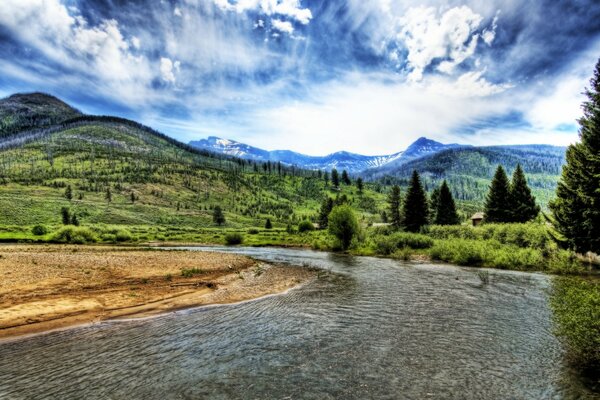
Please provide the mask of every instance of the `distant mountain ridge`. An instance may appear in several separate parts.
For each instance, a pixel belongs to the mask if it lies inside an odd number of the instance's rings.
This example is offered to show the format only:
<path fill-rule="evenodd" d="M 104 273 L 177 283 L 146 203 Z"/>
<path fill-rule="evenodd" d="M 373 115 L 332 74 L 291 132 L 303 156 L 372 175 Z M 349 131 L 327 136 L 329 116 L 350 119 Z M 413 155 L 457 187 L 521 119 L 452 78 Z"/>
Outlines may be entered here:
<path fill-rule="evenodd" d="M 359 173 L 363 171 L 388 165 L 400 165 L 417 158 L 451 148 L 461 146 L 456 144 L 447 145 L 422 137 L 410 145 L 406 150 L 388 155 L 370 156 L 341 151 L 324 156 L 312 156 L 288 150 L 279 150 L 269 151 L 235 141 L 214 136 L 208 138 L 189 142 L 189 145 L 200 149 L 256 161 L 264 161 L 279 162 L 307 169 L 324 170 L 330 170 L 334 168 L 341 170 L 346 170 L 351 173 Z"/>

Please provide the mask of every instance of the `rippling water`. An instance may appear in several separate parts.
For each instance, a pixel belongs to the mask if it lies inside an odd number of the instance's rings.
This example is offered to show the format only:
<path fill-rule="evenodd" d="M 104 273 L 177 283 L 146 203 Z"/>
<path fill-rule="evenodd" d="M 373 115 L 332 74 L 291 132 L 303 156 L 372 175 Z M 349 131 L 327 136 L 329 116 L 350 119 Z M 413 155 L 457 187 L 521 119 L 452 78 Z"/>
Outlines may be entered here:
<path fill-rule="evenodd" d="M 289 293 L 240 304 L 186 310 L 143 321 L 114 322 L 57 332 L 0 345 L 0 397 L 12 399 L 203 399 L 328 399 L 398 398 L 403 399 L 505 399 L 582 398 L 591 397 L 564 364 L 561 346 L 553 335 L 547 301 L 548 276 L 491 271 L 489 284 L 483 286 L 476 270 L 442 265 L 419 265 L 381 259 L 342 256 L 304 250 L 232 248 L 217 249 L 238 252 L 266 260 L 298 264 L 307 263 L 325 270 L 316 281 Z"/>

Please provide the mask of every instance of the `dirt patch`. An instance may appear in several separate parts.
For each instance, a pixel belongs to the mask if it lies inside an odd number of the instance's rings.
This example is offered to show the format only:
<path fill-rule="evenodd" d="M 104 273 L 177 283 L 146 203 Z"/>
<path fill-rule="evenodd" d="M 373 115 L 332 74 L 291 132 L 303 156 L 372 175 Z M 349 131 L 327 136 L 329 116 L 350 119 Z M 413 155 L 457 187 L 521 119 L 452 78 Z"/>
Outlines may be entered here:
<path fill-rule="evenodd" d="M 119 318 L 144 317 L 172 310 L 202 305 L 237 302 L 284 291 L 310 279 L 315 273 L 304 268 L 264 264 L 246 257 L 228 254 L 175 250 L 150 250 L 141 248 L 90 246 L 34 245 L 10 245 L 0 247 L 0 339 L 81 324 Z"/>

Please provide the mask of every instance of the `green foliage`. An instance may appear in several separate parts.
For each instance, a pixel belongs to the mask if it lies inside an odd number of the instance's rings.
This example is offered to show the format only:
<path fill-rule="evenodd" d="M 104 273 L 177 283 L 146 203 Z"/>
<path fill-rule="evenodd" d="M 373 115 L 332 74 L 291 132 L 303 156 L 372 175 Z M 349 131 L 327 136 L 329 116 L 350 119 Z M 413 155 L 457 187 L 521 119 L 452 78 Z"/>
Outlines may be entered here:
<path fill-rule="evenodd" d="M 265 224 L 265 229 L 269 230 L 273 228 L 272 223 L 270 218 L 267 218 Z"/>
<path fill-rule="evenodd" d="M 70 201 L 72 200 L 73 196 L 71 185 L 68 185 L 66 189 L 65 190 L 65 198 Z"/>
<path fill-rule="evenodd" d="M 340 205 L 335 207 L 334 207 L 329 217 L 329 227 L 328 225 L 329 232 L 339 240 L 342 250 L 348 249 L 351 243 L 353 238 L 357 235 L 359 228 L 358 222 L 354 213 L 351 207 L 347 205 Z"/>
<path fill-rule="evenodd" d="M 401 202 L 401 194 L 400 187 L 397 185 L 392 186 L 388 199 L 389 215 L 388 217 L 387 214 L 385 219 L 392 225 L 396 229 L 400 228 L 402 224 L 402 220 L 400 212 Z"/>
<path fill-rule="evenodd" d="M 313 223 L 307 220 L 303 220 L 305 221 L 301 221 L 298 226 L 298 231 L 299 233 L 303 233 L 307 232 L 312 231 L 315 229 Z"/>
<path fill-rule="evenodd" d="M 363 179 L 359 177 L 358 179 L 357 177 L 356 183 L 357 189 L 359 194 L 362 194 L 364 189 L 364 184 Z"/>
<path fill-rule="evenodd" d="M 568 347 L 571 360 L 580 368 L 598 371 L 600 367 L 600 280 L 570 277 L 566 278 L 554 278 L 551 295 L 551 305 L 553 312 L 553 318 L 557 335 L 562 338 Z"/>
<path fill-rule="evenodd" d="M 95 233 L 87 227 L 83 227 L 65 226 L 53 234 L 50 241 L 57 243 L 64 243 L 81 244 L 94 243 L 98 241 L 98 239 Z"/>
<path fill-rule="evenodd" d="M 435 224 L 440 225 L 455 225 L 460 223 L 453 196 L 445 180 L 444 180 L 435 198 Z M 432 202 L 434 201 L 432 196 Z"/>
<path fill-rule="evenodd" d="M 213 222 L 218 225 L 220 226 L 226 223 L 226 220 L 222 210 L 220 206 L 216 205 L 213 211 Z"/>
<path fill-rule="evenodd" d="M 185 278 L 190 278 L 196 276 L 194 275 L 199 275 L 204 273 L 205 272 L 201 269 L 197 268 L 192 268 L 190 269 L 182 269 L 181 272 L 181 276 Z"/>
<path fill-rule="evenodd" d="M 417 249 L 426 249 L 432 247 L 434 244 L 434 240 L 425 235 L 405 232 L 397 232 L 390 235 L 377 235 L 372 238 L 375 245 L 375 249 L 378 254 L 387 255 L 394 254 L 397 250 L 406 248 Z"/>
<path fill-rule="evenodd" d="M 48 232 L 48 230 L 46 226 L 37 224 L 39 225 L 35 225 L 32 229 L 32 234 L 37 236 L 41 236 L 47 234 Z"/>
<path fill-rule="evenodd" d="M 351 185 L 352 182 L 351 181 L 347 171 L 345 170 L 343 170 L 342 173 L 341 180 L 343 184 L 347 185 Z"/>
<path fill-rule="evenodd" d="M 493 178 L 486 198 L 485 207 L 485 222 L 510 222 L 512 207 L 510 192 L 510 184 L 504 169 L 501 165 L 499 165 Z"/>
<path fill-rule="evenodd" d="M 134 238 L 131 232 L 125 229 L 119 229 L 115 234 L 115 238 L 117 242 L 129 242 L 134 240 Z"/>
<path fill-rule="evenodd" d="M 532 194 L 520 164 L 518 164 L 513 174 L 510 189 L 511 207 L 511 222 L 524 223 L 532 220 L 536 218 L 540 211 L 540 207 L 536 203 L 535 197 Z"/>
<path fill-rule="evenodd" d="M 63 225 L 67 225 L 71 224 L 71 216 L 69 208 L 65 207 L 62 207 L 61 209 L 61 213 L 62 221 Z"/>
<path fill-rule="evenodd" d="M 541 251 L 530 248 L 520 248 L 516 246 L 503 244 L 493 240 L 477 240 L 454 239 L 437 241 L 430 250 L 430 254 L 432 258 L 460 265 L 490 267 L 503 269 L 520 270 L 538 270 L 543 268 L 544 260 Z"/>
<path fill-rule="evenodd" d="M 251 235 L 255 235 L 259 234 L 259 230 L 255 228 L 252 228 L 248 229 L 247 233 Z"/>
<path fill-rule="evenodd" d="M 338 188 L 340 184 L 339 179 L 339 175 L 337 169 L 333 168 L 331 172 L 331 181 L 334 188 Z"/>
<path fill-rule="evenodd" d="M 334 202 L 332 198 L 327 195 L 323 200 L 319 212 L 318 223 L 320 229 L 325 229 L 328 225 L 329 215 L 334 206 Z"/>
<path fill-rule="evenodd" d="M 566 160 L 556 194 L 557 198 L 549 205 L 553 213 L 555 227 L 568 247 L 578 252 L 583 253 L 590 251 L 600 254 L 600 105 L 600 59 L 596 66 L 594 75 L 586 92 L 588 100 L 583 103 L 583 116 L 579 121 L 581 142 L 569 146 L 567 151 Z"/>
<path fill-rule="evenodd" d="M 475 227 L 465 225 L 455 226 L 444 226 L 434 225 L 429 227 L 428 231 L 428 235 L 435 239 L 459 239 L 482 240 L 494 240 L 503 244 L 514 245 L 520 247 L 530 247 L 542 250 L 548 246 L 551 242 L 547 227 L 543 224 L 531 223 L 525 224 L 487 224 Z"/>
<path fill-rule="evenodd" d="M 228 245 L 238 245 L 243 243 L 244 242 L 244 238 L 242 234 L 237 232 L 233 232 L 225 235 L 225 243 Z"/>
<path fill-rule="evenodd" d="M 429 207 L 427 197 L 422 185 L 418 172 L 414 170 L 404 201 L 403 208 L 404 219 L 403 222 L 404 227 L 409 231 L 413 232 L 417 232 L 428 223 Z"/>

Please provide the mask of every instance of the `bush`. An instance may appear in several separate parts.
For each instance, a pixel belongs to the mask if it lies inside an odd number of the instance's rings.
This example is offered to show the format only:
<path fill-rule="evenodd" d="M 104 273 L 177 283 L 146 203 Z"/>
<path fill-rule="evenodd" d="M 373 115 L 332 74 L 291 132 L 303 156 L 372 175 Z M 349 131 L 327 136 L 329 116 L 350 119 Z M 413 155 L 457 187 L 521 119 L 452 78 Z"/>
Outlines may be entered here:
<path fill-rule="evenodd" d="M 244 239 L 242 234 L 235 232 L 233 233 L 229 233 L 225 235 L 225 243 L 228 245 L 237 245 L 242 244 Z"/>
<path fill-rule="evenodd" d="M 394 253 L 398 250 L 407 248 L 414 249 L 426 249 L 432 247 L 434 244 L 434 240 L 425 235 L 405 232 L 399 232 L 388 236 L 379 235 L 374 237 L 373 240 L 376 252 L 383 255 L 389 255 Z"/>
<path fill-rule="evenodd" d="M 252 228 L 247 231 L 248 233 L 249 234 L 254 235 L 259 234 L 259 230 L 255 228 Z"/>
<path fill-rule="evenodd" d="M 37 236 L 41 236 L 46 234 L 48 233 L 48 229 L 43 225 L 35 225 L 32 229 L 32 234 Z"/>
<path fill-rule="evenodd" d="M 537 249 L 542 249 L 549 244 L 550 240 L 547 227 L 541 224 L 533 223 L 515 224 L 485 224 L 479 227 L 465 226 L 431 226 L 429 229 L 429 235 L 435 239 L 455 239 L 488 240 L 495 240 L 503 244 L 514 245 L 523 248 L 529 247 Z"/>
<path fill-rule="evenodd" d="M 52 242 L 61 243 L 69 243 L 78 244 L 93 243 L 98 241 L 98 239 L 94 232 L 89 229 L 90 228 L 83 227 L 65 226 L 54 233 L 51 239 Z"/>
<path fill-rule="evenodd" d="M 298 232 L 303 233 L 308 231 L 312 231 L 315 229 L 313 224 L 309 221 L 307 220 L 303 220 L 305 221 L 300 222 L 298 226 Z"/>
<path fill-rule="evenodd" d="M 569 277 L 563 278 L 554 278 L 550 300 L 557 335 L 562 338 L 567 346 L 571 360 L 579 367 L 583 369 L 599 370 L 600 366 L 600 280 Z"/>
<path fill-rule="evenodd" d="M 348 249 L 353 238 L 357 235 L 359 228 L 358 222 L 354 213 L 350 207 L 346 205 L 341 205 L 333 208 L 329 216 L 328 231 L 339 240 L 342 250 Z"/>
<path fill-rule="evenodd" d="M 117 242 L 128 242 L 133 240 L 134 239 L 132 233 L 125 229 L 119 229 L 115 234 L 115 238 Z"/>

